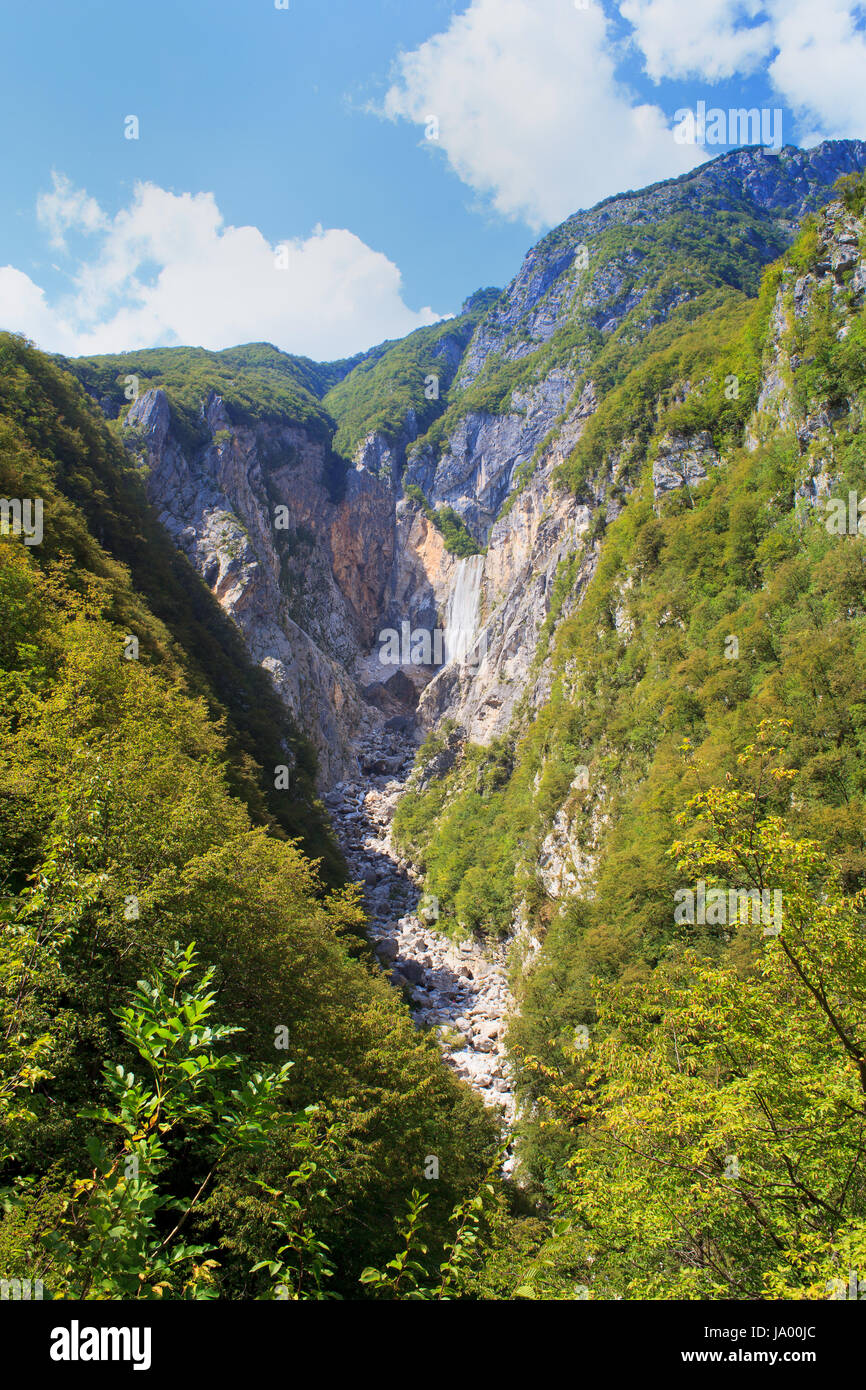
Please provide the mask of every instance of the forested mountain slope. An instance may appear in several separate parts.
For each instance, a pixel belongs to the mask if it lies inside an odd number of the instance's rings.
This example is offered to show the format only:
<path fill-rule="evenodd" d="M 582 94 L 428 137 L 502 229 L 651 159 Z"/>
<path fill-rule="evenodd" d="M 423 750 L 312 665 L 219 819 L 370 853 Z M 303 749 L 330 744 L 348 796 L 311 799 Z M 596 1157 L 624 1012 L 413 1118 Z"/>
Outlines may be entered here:
<path fill-rule="evenodd" d="M 866 347 L 866 186 L 851 178 L 825 211 L 807 220 L 791 251 L 767 272 L 758 300 L 707 314 L 670 344 L 641 359 L 604 399 L 557 474 L 557 485 L 582 499 L 608 499 L 581 546 L 561 564 L 532 669 L 547 673 L 498 740 L 474 746 L 457 725 L 432 733 L 397 813 L 396 836 L 425 867 L 428 888 L 457 923 L 513 938 L 519 995 L 508 1039 L 523 1104 L 520 1151 L 532 1182 L 540 1184 L 560 1211 L 562 1233 L 523 1271 L 536 1296 L 565 1296 L 575 1282 L 600 1297 L 826 1296 L 828 1281 L 863 1257 L 865 1188 L 862 1158 L 866 1042 L 864 978 L 866 602 L 864 403 Z M 729 891 L 769 893 L 759 916 L 731 917 Z M 703 909 L 697 886 L 724 890 Z"/>

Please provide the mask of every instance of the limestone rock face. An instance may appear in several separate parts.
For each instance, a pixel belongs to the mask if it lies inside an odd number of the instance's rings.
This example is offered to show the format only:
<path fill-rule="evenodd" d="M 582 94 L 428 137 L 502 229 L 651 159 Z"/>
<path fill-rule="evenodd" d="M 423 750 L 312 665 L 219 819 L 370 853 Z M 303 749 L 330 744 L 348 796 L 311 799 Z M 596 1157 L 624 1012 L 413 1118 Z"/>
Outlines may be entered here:
<path fill-rule="evenodd" d="M 345 498 L 335 508 L 328 535 L 329 560 L 332 572 L 343 600 L 352 616 L 359 649 L 367 649 L 374 640 L 377 630 L 377 619 L 385 606 L 395 554 L 395 535 L 393 497 L 377 478 L 362 468 L 357 468 L 348 474 Z"/>
<path fill-rule="evenodd" d="M 356 468 L 370 473 L 381 481 L 393 486 L 399 481 L 405 461 L 408 447 L 418 437 L 419 429 L 415 409 L 408 409 L 402 428 L 390 439 L 380 432 L 375 431 L 366 436 L 355 451 L 354 460 Z"/>
<path fill-rule="evenodd" d="M 145 392 L 133 404 L 124 423 L 129 437 L 148 468 L 147 489 L 162 522 L 240 629 L 252 656 L 270 673 L 285 704 L 316 747 L 323 785 L 358 768 L 352 739 L 369 724 L 370 714 L 348 670 L 372 629 L 368 605 L 378 603 L 390 568 L 391 512 L 379 496 L 382 487 L 368 475 L 337 504 L 332 503 L 323 482 L 324 449 L 295 424 L 260 424 L 253 428 L 232 427 L 220 397 L 211 395 L 202 412 L 211 439 L 192 454 L 173 433 L 168 399 L 160 388 Z M 348 523 L 354 506 L 365 519 L 371 534 L 381 533 L 378 545 L 360 545 L 357 528 Z"/>
<path fill-rule="evenodd" d="M 518 467 L 529 462 L 535 450 L 568 403 L 574 387 L 573 375 L 555 368 L 536 388 L 514 391 L 507 413 L 499 415 L 473 411 L 465 414 L 449 437 L 446 449 L 438 459 L 429 445 L 410 452 L 405 480 L 418 485 L 433 506 L 450 506 L 461 516 L 472 535 L 483 544 L 510 490 Z"/>
<path fill-rule="evenodd" d="M 817 255 L 810 270 L 800 276 L 787 267 L 779 286 L 770 318 L 769 339 L 755 413 L 746 430 L 746 444 L 752 451 L 779 431 L 793 432 L 803 463 L 798 495 L 807 506 L 822 506 L 835 483 L 834 424 L 849 411 L 848 402 L 825 403 L 805 412 L 797 405 L 796 378 L 802 363 L 795 344 L 795 329 L 806 320 L 821 296 L 840 322 L 836 335 L 841 342 L 847 337 L 854 314 L 861 309 L 866 288 L 866 258 L 862 249 L 866 232 L 863 221 L 834 200 L 816 216 Z"/>
<path fill-rule="evenodd" d="M 396 515 L 396 533 L 394 563 L 390 586 L 390 605 L 387 614 L 393 625 L 406 618 L 414 628 L 435 628 L 440 613 L 444 613 L 456 569 L 456 559 L 446 548 L 441 534 L 422 511 L 399 503 Z"/>
<path fill-rule="evenodd" d="M 707 431 L 700 431 L 688 436 L 670 431 L 660 442 L 653 464 L 653 485 L 656 498 L 671 490 L 695 485 L 706 480 L 710 469 L 720 464 L 720 456 L 713 446 L 711 437 Z"/>
<path fill-rule="evenodd" d="M 447 665 L 427 686 L 419 703 L 419 718 L 426 728 L 446 717 L 457 720 L 472 741 L 485 742 L 505 731 L 527 686 L 540 632 L 549 611 L 558 566 L 582 544 L 590 524 L 591 506 L 552 486 L 552 475 L 576 442 L 596 405 L 593 387 L 589 383 L 526 486 L 516 496 L 510 509 L 491 527 L 484 564 L 481 601 L 482 619 L 474 660 Z M 597 554 L 590 553 L 574 587 L 579 593 L 592 576 Z M 543 677 L 536 681 L 532 698 L 544 699 Z"/>
<path fill-rule="evenodd" d="M 549 897 L 555 900 L 577 893 L 589 894 L 596 863 L 601 829 L 604 823 L 604 816 L 592 815 L 588 821 L 576 815 L 575 793 L 580 796 L 575 782 L 566 801 L 555 814 L 550 831 L 542 843 L 538 864 L 538 874 L 542 884 Z M 595 788 L 594 795 L 599 802 L 603 800 L 604 788 Z"/>

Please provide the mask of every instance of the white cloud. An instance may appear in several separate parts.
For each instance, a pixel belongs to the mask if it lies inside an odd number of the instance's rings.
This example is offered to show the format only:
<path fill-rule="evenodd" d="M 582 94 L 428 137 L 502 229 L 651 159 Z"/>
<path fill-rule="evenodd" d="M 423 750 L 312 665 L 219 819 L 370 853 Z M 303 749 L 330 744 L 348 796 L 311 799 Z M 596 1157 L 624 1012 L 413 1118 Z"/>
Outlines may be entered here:
<path fill-rule="evenodd" d="M 288 351 L 323 360 L 349 355 L 389 337 L 398 337 L 440 318 L 429 306 L 415 313 L 403 302 L 400 269 L 348 230 L 317 227 L 309 237 L 286 241 L 281 256 L 256 227 L 226 227 L 212 193 L 176 195 L 150 183 L 136 186 L 131 204 L 110 219 L 87 194 L 55 176 L 54 190 L 39 199 L 38 216 L 54 247 L 65 248 L 69 233 L 87 234 L 96 246 L 73 263 L 71 292 L 52 303 L 34 281 L 15 267 L 0 268 L 0 326 L 28 334 L 40 347 L 75 355 L 181 343 L 217 349 L 246 341 L 271 341 Z"/>
<path fill-rule="evenodd" d="M 394 81 L 385 97 L 384 114 L 425 125 L 431 115 L 439 120 L 439 145 L 458 176 L 508 217 L 521 217 L 535 228 L 554 223 L 610 194 L 683 172 L 702 158 L 698 150 L 675 144 L 667 117 L 657 105 L 637 104 L 616 79 L 614 47 L 607 19 L 598 2 L 579 10 L 571 0 L 473 0 L 465 12 L 452 18 L 449 28 L 399 58 Z"/>
<path fill-rule="evenodd" d="M 48 305 L 43 290 L 24 273 L 9 265 L 0 268 L 0 328 L 25 334 L 46 349 L 67 352 L 72 351 L 75 340 L 74 333 L 69 324 Z"/>
<path fill-rule="evenodd" d="M 837 0 L 775 0 L 773 6 L 777 53 L 768 71 L 776 88 L 805 124 L 809 121 L 823 137 L 866 136 L 866 37 L 856 21 L 855 12 L 859 7 Z"/>
<path fill-rule="evenodd" d="M 644 54 L 646 72 L 655 81 L 699 75 L 710 81 L 751 73 L 766 60 L 774 44 L 772 26 L 763 15 L 764 7 L 760 0 L 622 0 L 620 12 L 634 27 L 634 40 Z"/>
<path fill-rule="evenodd" d="M 849 0 L 698 0 L 621 0 L 620 12 L 633 26 L 632 39 L 642 54 L 646 72 L 655 82 L 667 78 L 701 77 L 710 82 L 747 75 L 763 68 L 776 95 L 798 115 L 801 138 L 810 143 L 825 137 L 866 137 L 866 37 L 862 27 L 863 5 Z"/>
<path fill-rule="evenodd" d="M 37 215 L 39 222 L 49 230 L 51 246 L 60 249 L 66 249 L 65 232 L 71 227 L 90 233 L 105 229 L 107 219 L 96 201 L 81 190 L 76 190 L 67 177 L 54 173 L 52 192 L 40 194 L 37 203 Z"/>

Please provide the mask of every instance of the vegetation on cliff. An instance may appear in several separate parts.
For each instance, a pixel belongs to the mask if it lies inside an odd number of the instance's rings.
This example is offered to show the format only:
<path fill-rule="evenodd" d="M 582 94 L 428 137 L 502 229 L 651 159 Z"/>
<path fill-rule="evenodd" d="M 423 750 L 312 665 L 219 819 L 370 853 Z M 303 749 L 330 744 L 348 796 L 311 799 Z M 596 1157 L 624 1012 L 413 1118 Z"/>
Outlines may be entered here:
<path fill-rule="evenodd" d="M 338 423 L 333 446 L 342 455 L 350 459 L 366 436 L 377 433 L 394 442 L 405 435 L 410 416 L 415 418 L 411 437 L 423 433 L 445 408 L 452 383 L 466 347 L 478 323 L 498 295 L 498 291 L 481 291 L 470 299 L 459 317 L 416 331 L 394 344 L 385 344 L 345 376 L 324 396 L 324 404 Z"/>
<path fill-rule="evenodd" d="M 865 494 L 866 314 L 849 278 L 816 273 L 816 224 L 809 219 L 790 256 L 772 267 L 750 308 L 733 296 L 668 343 L 648 340 L 608 378 L 598 412 L 560 473 L 560 484 L 582 493 L 589 478 L 602 489 L 609 521 L 587 535 L 598 567 L 578 606 L 566 607 L 580 554 L 563 563 L 534 668 L 549 667 L 549 694 L 538 708 L 525 703 L 509 735 L 481 749 L 444 730 L 424 748 L 395 826 L 398 841 L 418 859 L 452 929 L 507 932 L 518 913 L 543 944 L 527 968 L 509 1042 L 524 1103 L 520 1148 L 526 1177 L 551 1202 L 562 1222 L 513 1278 L 537 1297 L 564 1297 L 578 1283 L 594 1297 L 823 1297 L 828 1280 L 862 1260 L 866 1205 L 861 1149 L 864 1019 L 861 971 L 866 809 L 866 571 L 861 530 L 827 524 Z M 785 916 L 780 938 L 718 920 L 675 917 L 676 891 L 700 878 L 712 886 L 781 889 Z M 719 456 L 702 481 L 660 490 L 653 473 L 663 439 L 688 439 L 706 431 Z M 776 380 L 789 413 L 754 415 L 761 376 Z M 545 866 L 558 859 L 575 876 L 568 892 L 545 880 Z M 851 179 L 839 189 L 848 211 L 863 209 L 864 182 Z"/>
<path fill-rule="evenodd" d="M 481 553 L 482 549 L 468 531 L 463 521 L 451 507 L 431 508 L 421 488 L 414 484 L 407 484 L 404 489 L 405 496 L 420 506 L 425 515 L 442 535 L 444 545 L 449 552 L 461 557 Z"/>

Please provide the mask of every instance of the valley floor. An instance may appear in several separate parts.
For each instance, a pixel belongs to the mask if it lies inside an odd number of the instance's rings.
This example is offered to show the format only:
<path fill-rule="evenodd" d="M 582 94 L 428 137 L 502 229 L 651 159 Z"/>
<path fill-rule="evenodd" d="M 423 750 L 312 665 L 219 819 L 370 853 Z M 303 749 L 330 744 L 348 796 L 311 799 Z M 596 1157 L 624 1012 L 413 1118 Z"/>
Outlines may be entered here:
<path fill-rule="evenodd" d="M 399 797 L 412 766 L 416 746 L 408 736 L 387 732 L 367 738 L 358 751 L 365 782 L 341 782 L 324 797 L 353 878 L 364 883 L 370 935 L 379 959 L 395 986 L 404 989 L 416 1026 L 436 1029 L 446 1062 L 490 1104 L 500 1110 L 507 1125 L 514 1119 L 513 1088 L 503 1040 L 505 1018 L 514 1005 L 507 983 L 504 951 L 470 941 L 458 943 L 435 928 L 435 905 L 422 898 L 416 872 L 391 844 L 391 825 Z"/>

